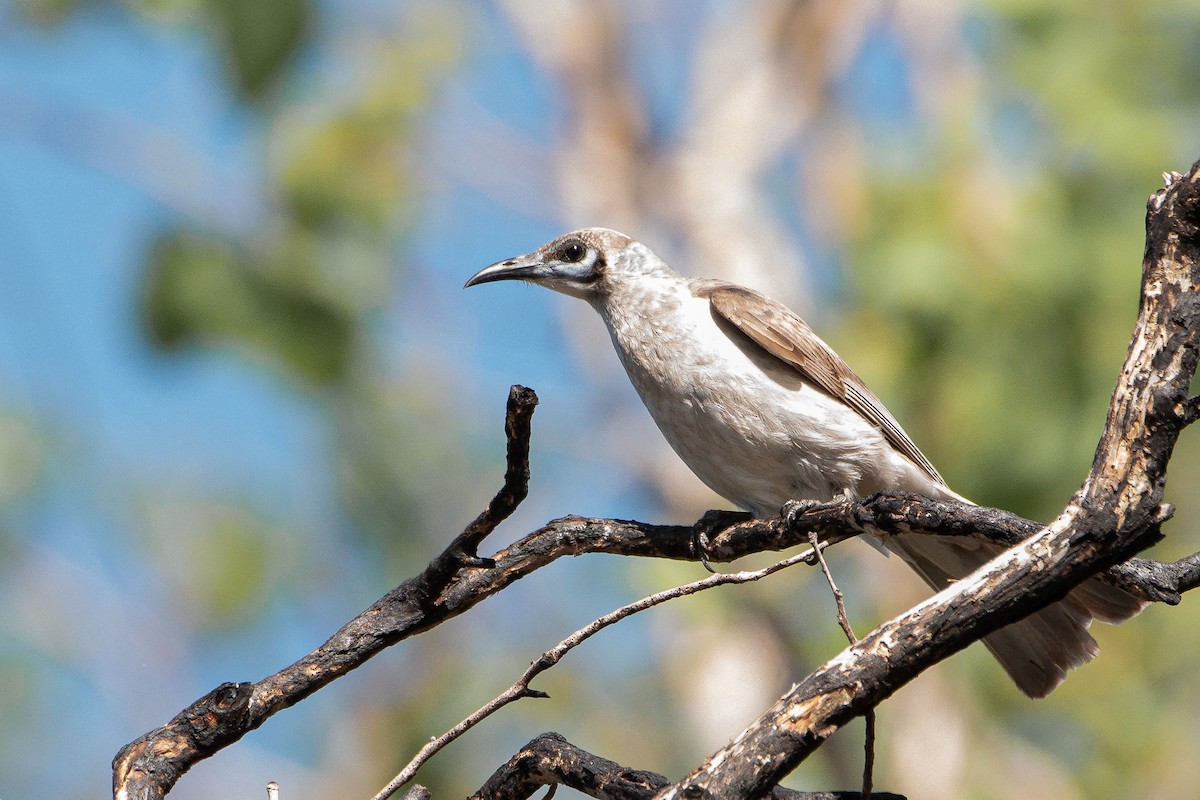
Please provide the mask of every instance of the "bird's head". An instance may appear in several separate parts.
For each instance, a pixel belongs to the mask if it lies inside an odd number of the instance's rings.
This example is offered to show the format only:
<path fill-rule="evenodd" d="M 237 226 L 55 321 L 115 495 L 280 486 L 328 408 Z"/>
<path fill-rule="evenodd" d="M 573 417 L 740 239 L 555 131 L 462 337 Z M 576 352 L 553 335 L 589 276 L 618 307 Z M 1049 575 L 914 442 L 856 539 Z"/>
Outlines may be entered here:
<path fill-rule="evenodd" d="M 563 235 L 528 254 L 500 261 L 479 271 L 466 282 L 464 288 L 483 283 L 504 280 L 524 280 L 569 295 L 594 302 L 608 293 L 612 280 L 626 273 L 644 272 L 661 264 L 649 249 L 624 234 L 605 228 L 587 228 Z"/>

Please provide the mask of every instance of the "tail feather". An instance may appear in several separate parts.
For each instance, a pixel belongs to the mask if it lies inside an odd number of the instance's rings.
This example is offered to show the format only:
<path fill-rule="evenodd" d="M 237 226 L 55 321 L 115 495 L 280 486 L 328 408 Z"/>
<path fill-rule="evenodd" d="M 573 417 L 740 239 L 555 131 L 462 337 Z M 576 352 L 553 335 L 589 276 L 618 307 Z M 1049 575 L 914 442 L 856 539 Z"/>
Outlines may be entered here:
<path fill-rule="evenodd" d="M 1034 698 L 1045 697 L 1063 681 L 1068 671 L 1089 661 L 1099 653 L 1099 646 L 1087 630 L 1093 618 L 1112 623 L 1121 622 L 1139 613 L 1146 603 L 1098 578 L 1090 578 L 1075 589 L 1064 599 L 985 637 L 984 642 L 1021 691 Z M 1003 551 L 1001 546 L 975 540 L 942 538 L 903 533 L 888 539 L 887 547 L 898 554 L 933 588 L 939 590 L 971 572 Z"/>

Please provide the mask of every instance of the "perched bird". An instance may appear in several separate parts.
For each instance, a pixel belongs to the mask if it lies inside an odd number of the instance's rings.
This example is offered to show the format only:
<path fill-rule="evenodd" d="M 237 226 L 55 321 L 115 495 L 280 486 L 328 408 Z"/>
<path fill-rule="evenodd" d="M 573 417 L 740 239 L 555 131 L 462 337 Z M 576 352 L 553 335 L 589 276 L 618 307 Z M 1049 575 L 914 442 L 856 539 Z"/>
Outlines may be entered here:
<path fill-rule="evenodd" d="M 829 500 L 843 495 L 862 496 L 885 490 L 906 490 L 939 499 L 966 500 L 951 490 L 887 409 L 850 368 L 795 312 L 755 291 L 718 280 L 685 278 L 669 267 L 646 246 L 617 231 L 591 227 L 564 235 L 531 253 L 492 264 L 467 280 L 466 287 L 499 280 L 524 280 L 587 301 L 600 314 L 630 380 L 671 447 L 705 484 L 734 504 L 760 517 L 776 516 L 787 500 Z M 1067 671 L 1095 657 L 1099 647 L 1086 630 L 1093 618 L 1115 623 L 1136 614 L 1145 604 L 1094 577 L 1076 588 L 1065 599 L 986 637 L 985 643 L 1021 690 L 1032 697 L 1044 697 L 1064 679 Z M 968 539 L 905 534 L 889 537 L 887 545 L 935 589 L 940 589 L 996 556 L 1003 547 Z"/>

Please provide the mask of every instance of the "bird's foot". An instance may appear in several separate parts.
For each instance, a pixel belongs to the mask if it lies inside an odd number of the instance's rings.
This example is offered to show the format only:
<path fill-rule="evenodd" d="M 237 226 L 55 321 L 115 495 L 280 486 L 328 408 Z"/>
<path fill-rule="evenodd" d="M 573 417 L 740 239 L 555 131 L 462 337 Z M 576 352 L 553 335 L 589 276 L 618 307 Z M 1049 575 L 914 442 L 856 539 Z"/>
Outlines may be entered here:
<path fill-rule="evenodd" d="M 795 519 L 810 510 L 826 504 L 820 501 L 807 499 L 800 500 L 789 500 L 782 507 L 780 511 L 780 517 L 786 522 L 790 524 L 794 524 Z"/>
<path fill-rule="evenodd" d="M 824 505 L 821 501 L 806 499 L 802 500 L 789 500 L 782 507 L 780 511 L 780 517 L 789 527 L 794 528 L 798 525 L 798 518 L 813 508 Z M 814 546 L 811 555 L 805 558 L 805 562 L 812 565 L 817 563 L 818 554 Z"/>
<path fill-rule="evenodd" d="M 753 519 L 753 515 L 749 512 L 717 509 L 707 511 L 695 524 L 692 529 L 692 551 L 706 570 L 712 573 L 717 572 L 710 564 L 708 558 L 708 548 L 712 538 L 733 525 Z"/>

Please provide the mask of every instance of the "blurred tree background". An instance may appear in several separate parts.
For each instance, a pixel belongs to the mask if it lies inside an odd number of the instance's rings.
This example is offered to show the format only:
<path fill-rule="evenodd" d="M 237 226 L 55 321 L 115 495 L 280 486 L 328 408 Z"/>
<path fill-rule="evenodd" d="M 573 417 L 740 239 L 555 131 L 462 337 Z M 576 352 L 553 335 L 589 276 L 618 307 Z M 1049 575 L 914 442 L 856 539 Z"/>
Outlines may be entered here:
<path fill-rule="evenodd" d="M 103 792 L 114 752 L 223 680 L 255 680 L 295 659 L 431 557 L 488 499 L 502 476 L 504 395 L 510 382 L 537 388 L 532 495 L 493 546 L 567 512 L 681 522 L 717 504 L 660 443 L 587 309 L 517 285 L 458 290 L 473 271 L 579 225 L 616 226 L 647 242 L 683 272 L 736 279 L 788 300 L 858 369 L 960 493 L 1038 519 L 1055 514 L 1086 473 L 1136 312 L 1144 203 L 1162 169 L 1183 169 L 1200 156 L 1200 6 L 1193 2 L 689 2 L 273 0 L 12 0 L 0 16 L 0 474 L 0 798 L 81 797 Z M 877 785 L 920 798 L 1187 796 L 1200 779 L 1195 614 L 1190 601 L 1097 633 L 1104 654 L 1043 703 L 1022 699 L 979 647 L 924 675 L 881 708 Z M 511 708 L 446 751 L 419 776 L 440 797 L 466 795 L 523 742 L 545 729 L 627 765 L 679 775 L 727 740 L 790 684 L 843 646 L 822 581 L 794 572 L 763 585 L 689 600 L 635 619 L 575 652 L 541 684 L 554 698 Z M 613 605 L 699 574 L 695 566 L 590 558 L 557 564 L 462 618 L 380 657 L 189 773 L 173 797 L 256 796 L 274 778 L 287 798 L 370 796 L 421 743 L 509 684 L 532 656 Z M 860 631 L 916 602 L 924 591 L 901 564 L 851 543 L 831 557 Z M 796 788 L 853 788 L 860 769 L 860 729 L 852 727 L 792 776 Z M 1200 448 L 1185 438 L 1171 470 L 1178 513 L 1158 558 L 1191 551 Z"/>

